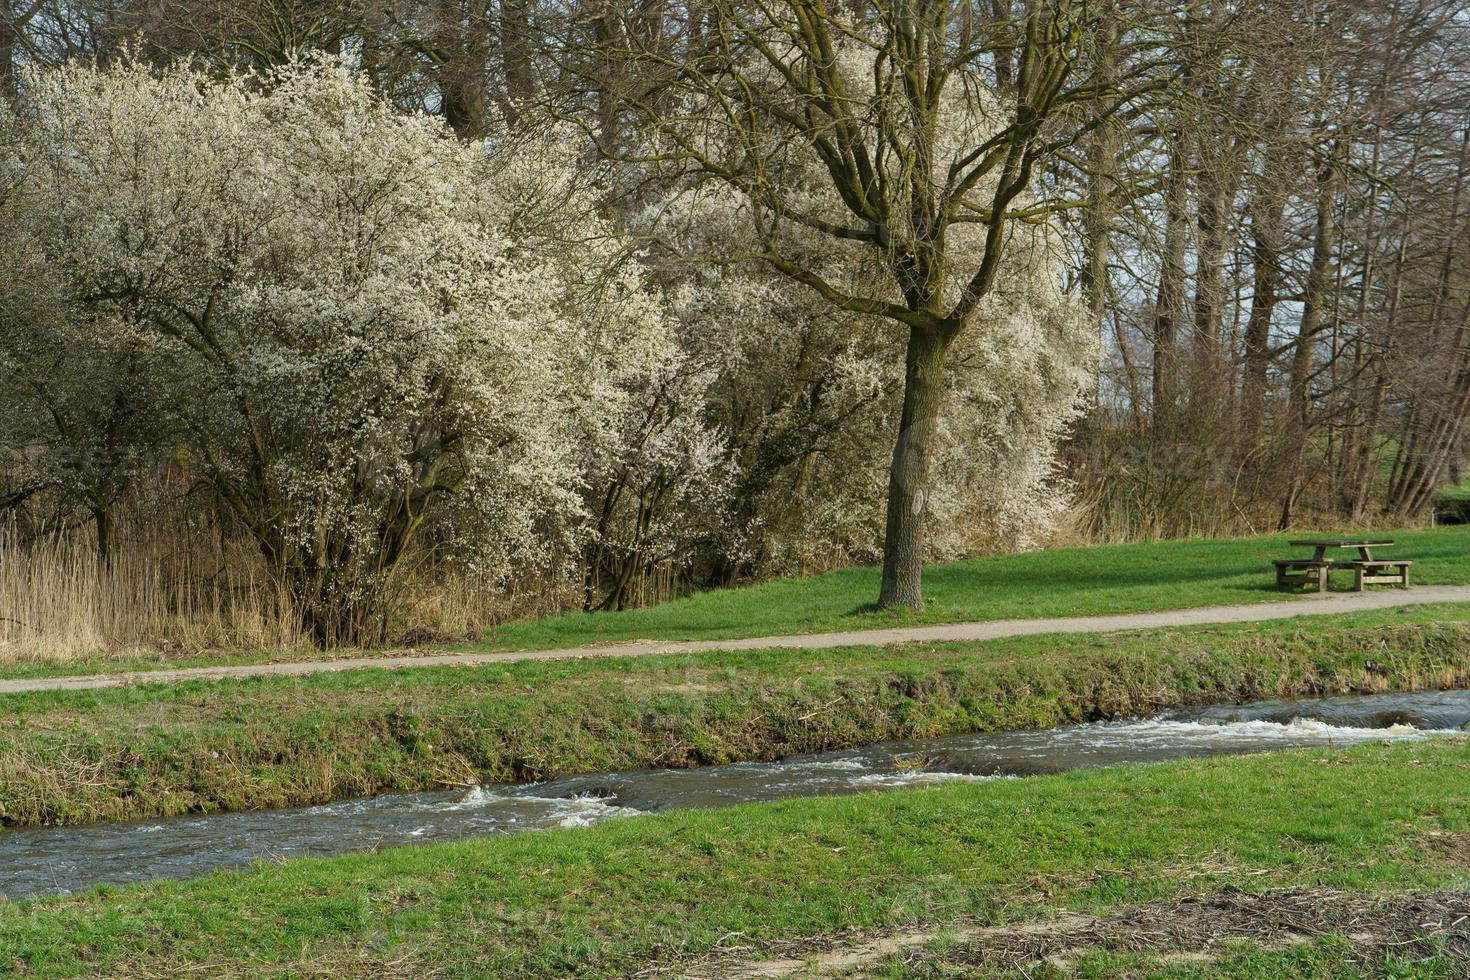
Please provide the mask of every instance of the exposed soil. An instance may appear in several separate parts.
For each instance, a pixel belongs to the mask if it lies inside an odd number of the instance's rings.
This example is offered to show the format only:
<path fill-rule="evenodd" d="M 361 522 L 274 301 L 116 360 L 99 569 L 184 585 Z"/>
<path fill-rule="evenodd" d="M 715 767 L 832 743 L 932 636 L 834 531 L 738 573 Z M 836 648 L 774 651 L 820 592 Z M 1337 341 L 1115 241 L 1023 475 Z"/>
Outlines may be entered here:
<path fill-rule="evenodd" d="M 1430 848 L 1442 854 L 1448 863 L 1465 868 L 1470 869 L 1470 832 L 1432 832 L 1427 838 Z"/>
<path fill-rule="evenodd" d="M 1126 908 L 1102 917 L 1073 914 L 997 927 L 968 927 L 806 940 L 763 948 L 769 958 L 756 958 L 751 950 L 733 950 L 692 965 L 650 970 L 649 974 L 707 978 L 862 977 L 897 958 L 910 967 L 1002 971 L 1044 964 L 1062 968 L 1086 953 L 1104 951 L 1152 954 L 1161 961 L 1212 960 L 1228 951 L 1227 944 L 1243 940 L 1268 949 L 1308 943 L 1328 935 L 1343 937 L 1363 960 L 1380 960 L 1391 950 L 1403 955 L 1430 955 L 1436 951 L 1470 971 L 1470 891 L 1449 891 L 1382 896 L 1320 888 L 1254 894 L 1230 891 Z M 1470 850 L 1470 835 L 1443 835 L 1458 840 L 1453 846 Z"/>

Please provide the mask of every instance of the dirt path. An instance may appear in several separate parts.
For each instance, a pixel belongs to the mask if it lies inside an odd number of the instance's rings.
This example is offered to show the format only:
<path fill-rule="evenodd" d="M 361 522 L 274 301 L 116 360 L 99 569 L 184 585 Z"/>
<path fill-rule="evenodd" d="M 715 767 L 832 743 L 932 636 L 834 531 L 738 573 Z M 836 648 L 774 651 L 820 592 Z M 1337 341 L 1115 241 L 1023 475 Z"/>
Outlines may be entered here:
<path fill-rule="evenodd" d="M 231 679 L 261 676 L 292 676 L 367 668 L 392 669 L 427 666 L 470 666 L 529 660 L 551 660 L 787 648 L 814 649 L 913 642 L 970 641 L 1053 633 L 1097 633 L 1150 628 L 1253 622 L 1448 602 L 1470 602 L 1470 586 L 1429 586 L 1419 586 L 1407 592 L 1396 589 L 1372 592 L 1315 594 L 1281 601 L 1102 616 L 992 621 L 711 641 L 643 641 L 559 649 L 476 653 L 411 654 L 157 670 L 64 677 L 0 680 L 0 694 L 50 690 L 81 690 L 151 683 Z"/>
<path fill-rule="evenodd" d="M 648 975 L 674 975 L 701 980 L 761 980 L 780 977 L 862 977 L 875 975 L 884 964 L 900 960 L 911 968 L 927 966 L 942 974 L 1019 970 L 1044 963 L 1063 973 L 1082 955 L 1101 950 L 1146 954 L 1158 965 L 1182 962 L 1210 963 L 1230 950 L 1230 943 L 1243 940 L 1268 950 L 1309 943 L 1331 934 L 1344 938 L 1359 958 L 1374 962 L 1391 949 L 1402 955 L 1442 955 L 1455 966 L 1470 966 L 1470 892 L 1452 891 L 1376 896 L 1327 888 L 1316 888 L 1255 894 L 1230 891 L 1124 908 L 1102 917 L 1065 913 L 1052 919 L 988 927 L 964 926 L 791 943 L 768 958 L 758 958 L 749 950 L 732 950 L 697 963 L 648 970 Z"/>

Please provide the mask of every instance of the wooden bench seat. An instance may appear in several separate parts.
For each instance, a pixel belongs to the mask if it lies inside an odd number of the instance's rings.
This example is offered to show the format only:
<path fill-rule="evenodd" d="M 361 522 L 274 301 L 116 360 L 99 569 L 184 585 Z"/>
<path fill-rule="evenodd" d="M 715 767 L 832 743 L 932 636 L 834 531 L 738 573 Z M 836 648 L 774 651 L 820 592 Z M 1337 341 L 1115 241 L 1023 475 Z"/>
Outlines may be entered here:
<path fill-rule="evenodd" d="M 1355 589 L 1361 592 L 1366 584 L 1395 584 L 1407 588 L 1409 584 L 1409 570 L 1412 560 L 1373 559 L 1371 560 L 1357 560 L 1347 563 L 1355 572 Z"/>
<path fill-rule="evenodd" d="M 1278 589 L 1290 586 L 1315 584 L 1318 591 L 1325 592 L 1327 588 L 1328 574 L 1334 563 L 1332 559 L 1273 559 L 1276 570 Z"/>

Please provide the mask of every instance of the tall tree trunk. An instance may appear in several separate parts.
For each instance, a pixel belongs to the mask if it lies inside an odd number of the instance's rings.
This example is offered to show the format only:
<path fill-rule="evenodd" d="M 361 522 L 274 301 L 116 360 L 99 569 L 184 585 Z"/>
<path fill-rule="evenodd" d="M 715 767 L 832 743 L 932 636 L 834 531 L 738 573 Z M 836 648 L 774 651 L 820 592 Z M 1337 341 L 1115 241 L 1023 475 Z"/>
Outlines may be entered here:
<path fill-rule="evenodd" d="M 1254 452 L 1260 438 L 1265 412 L 1265 401 L 1270 363 L 1270 329 L 1278 300 L 1277 291 L 1280 279 L 1280 253 L 1285 196 L 1276 189 L 1257 191 L 1251 216 L 1252 238 L 1250 253 L 1253 283 L 1250 310 L 1244 337 L 1244 374 L 1242 384 L 1242 423 L 1241 450 L 1244 457 Z"/>
<path fill-rule="evenodd" d="M 1470 335 L 1470 297 L 1459 315 L 1454 339 L 1445 346 L 1458 365 L 1448 398 L 1436 401 L 1424 452 L 1415 464 L 1414 477 L 1402 493 L 1399 508 L 1406 516 L 1421 513 L 1430 503 L 1458 442 L 1466 411 L 1470 406 L 1470 352 L 1467 348 L 1467 339 Z M 1429 317 L 1432 340 L 1439 331 L 1454 290 L 1454 271 L 1458 264 L 1463 186 L 1470 173 L 1470 126 L 1461 133 L 1461 145 L 1447 222 L 1448 229 Z"/>
<path fill-rule="evenodd" d="M 1171 417 L 1178 395 L 1178 334 L 1185 315 L 1188 206 L 1188 186 L 1182 133 L 1176 132 L 1173 137 L 1166 188 L 1166 224 L 1164 250 L 1154 320 L 1153 411 L 1155 422 Z"/>
<path fill-rule="evenodd" d="M 900 428 L 893 452 L 888 491 L 882 580 L 878 604 L 880 608 L 901 607 L 923 610 L 922 576 L 930 485 L 930 473 L 943 388 L 943 367 L 950 336 L 933 329 L 911 328 L 906 355 L 905 386 Z"/>
<path fill-rule="evenodd" d="M 0 96 L 10 97 L 15 91 L 14 54 L 20 26 L 10 0 L 0 0 Z"/>
<path fill-rule="evenodd" d="M 1092 319 L 1101 338 L 1109 288 L 1110 237 L 1115 207 L 1113 201 L 1117 171 L 1118 134 L 1116 124 L 1110 121 L 1097 126 L 1088 137 L 1087 157 L 1088 205 L 1083 213 L 1085 249 L 1080 285 Z M 1107 15 L 1099 24 L 1098 40 L 1099 76 L 1106 83 L 1116 76 L 1117 19 Z M 1099 99 L 1094 111 L 1103 112 L 1108 107 Z"/>
<path fill-rule="evenodd" d="M 507 113 L 507 121 L 514 124 L 523 108 L 536 92 L 531 57 L 531 30 L 529 14 L 529 0 L 502 0 L 500 10 L 500 45 L 504 76 Z"/>
<path fill-rule="evenodd" d="M 112 562 L 113 520 L 112 510 L 110 504 L 98 502 L 91 509 L 95 527 L 95 536 L 99 560 L 103 569 L 110 569 Z"/>
<path fill-rule="evenodd" d="M 1368 322 L 1369 301 L 1375 288 L 1376 252 L 1378 245 L 1378 208 L 1383 132 L 1375 123 L 1375 133 L 1367 176 L 1368 190 L 1360 249 L 1362 256 L 1354 318 L 1357 326 L 1353 370 L 1355 377 L 1367 377 L 1369 369 L 1374 372 L 1367 407 L 1363 407 L 1361 388 L 1351 392 L 1347 414 L 1339 489 L 1343 512 L 1354 524 L 1364 518 L 1372 480 L 1372 464 L 1388 381 L 1382 353 L 1368 350 L 1373 334 Z"/>
<path fill-rule="evenodd" d="M 1455 364 L 1459 364 L 1461 343 L 1457 340 L 1446 352 L 1440 348 L 1442 296 L 1444 290 L 1437 290 L 1426 329 L 1422 335 L 1414 338 L 1418 350 L 1428 352 L 1424 372 L 1407 394 L 1408 403 L 1390 477 L 1385 509 L 1400 514 L 1410 514 L 1415 482 L 1422 478 L 1428 446 L 1457 384 L 1457 367 L 1451 366 L 1443 369 L 1443 381 L 1437 386 L 1426 375 L 1449 355 Z M 1462 151 L 1450 224 L 1453 228 L 1458 221 L 1459 192 L 1465 176 L 1464 143 Z M 1401 279 L 1410 274 L 1415 267 L 1414 263 L 1405 264 L 1405 252 L 1401 246 L 1398 275 Z M 1422 146 L 1416 142 L 1409 165 L 1410 176 L 1416 174 Z M 1446 243 L 1447 263 L 1441 265 L 1441 274 L 1447 266 L 1453 266 L 1452 255 L 1456 244 L 1453 234 Z M 1406 240 L 1410 235 L 1409 213 L 1405 213 L 1402 234 Z M 1416 215 L 1419 222 L 1425 222 L 1427 215 Z M 1410 309 L 1405 295 L 1405 309 Z M 1410 311 L 1405 319 L 1413 318 Z"/>
<path fill-rule="evenodd" d="M 596 106 L 596 137 L 603 152 L 613 153 L 621 142 L 618 130 L 618 116 L 621 104 L 622 78 L 622 66 L 611 59 L 604 59 L 598 68 L 595 84 Z M 594 8 L 592 26 L 598 50 L 615 50 L 623 34 L 614 5 L 608 0 L 601 0 Z"/>
<path fill-rule="evenodd" d="M 1314 371 L 1316 338 L 1322 327 L 1323 312 L 1328 298 L 1329 274 L 1335 246 L 1335 211 L 1337 200 L 1337 169 L 1334 146 L 1318 172 L 1317 212 L 1312 258 L 1307 280 L 1301 320 L 1291 363 L 1287 420 L 1287 478 L 1279 524 L 1282 531 L 1290 527 L 1305 463 L 1306 440 L 1311 426 L 1311 383 Z"/>
<path fill-rule="evenodd" d="M 442 116 L 457 135 L 464 139 L 476 139 L 484 134 L 486 102 L 489 81 L 485 66 L 489 60 L 493 29 L 484 12 L 471 12 L 467 19 L 459 3 L 454 0 L 436 0 L 430 55 L 435 64 L 435 74 L 440 96 Z"/>
<path fill-rule="evenodd" d="M 994 63 L 997 88 L 1003 91 L 1010 89 L 1013 83 L 1014 69 L 1011 49 L 1006 44 L 997 44 L 994 53 Z M 1010 0 L 990 0 L 990 14 L 993 24 L 997 26 L 1010 23 L 1013 19 Z"/>
<path fill-rule="evenodd" d="M 1205 171 L 1202 176 L 1197 218 L 1198 239 L 1194 313 L 1194 332 L 1204 366 L 1213 369 L 1219 365 L 1223 347 L 1221 315 L 1223 304 L 1222 292 L 1226 257 L 1229 244 L 1230 217 L 1238 186 L 1238 169 L 1233 165 L 1238 155 L 1238 146 L 1225 154 L 1215 153 L 1209 161 L 1201 160 L 1200 165 Z"/>

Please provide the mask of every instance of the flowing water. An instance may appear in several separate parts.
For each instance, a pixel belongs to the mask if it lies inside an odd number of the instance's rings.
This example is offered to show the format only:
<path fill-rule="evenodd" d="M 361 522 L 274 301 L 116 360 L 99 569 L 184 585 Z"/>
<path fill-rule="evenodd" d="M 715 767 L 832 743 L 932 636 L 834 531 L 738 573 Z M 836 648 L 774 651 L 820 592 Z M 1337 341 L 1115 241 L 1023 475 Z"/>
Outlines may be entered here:
<path fill-rule="evenodd" d="M 167 877 L 187 877 L 256 860 L 339 853 L 554 827 L 585 826 L 600 820 L 664 810 L 925 785 L 948 780 L 979 780 L 1196 756 L 1415 738 L 1470 727 L 1470 690 L 1253 703 L 1178 710 L 1149 718 L 1071 726 L 1039 731 L 993 733 L 878 744 L 763 763 L 562 777 L 535 784 L 482 786 L 463 790 L 391 795 L 296 809 L 87 826 L 0 831 L 0 895 L 14 898 Z"/>

